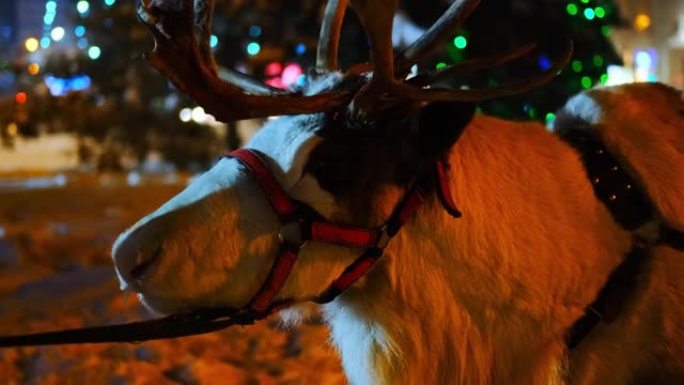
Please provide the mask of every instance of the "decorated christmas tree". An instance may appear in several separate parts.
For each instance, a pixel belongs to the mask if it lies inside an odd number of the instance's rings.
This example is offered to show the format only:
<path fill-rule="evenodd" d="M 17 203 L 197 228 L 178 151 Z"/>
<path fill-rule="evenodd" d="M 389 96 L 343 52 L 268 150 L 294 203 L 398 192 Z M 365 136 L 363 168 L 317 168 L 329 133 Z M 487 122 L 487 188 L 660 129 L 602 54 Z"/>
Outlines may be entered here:
<path fill-rule="evenodd" d="M 482 104 L 481 108 L 487 113 L 507 118 L 554 120 L 554 112 L 571 96 L 581 91 L 606 82 L 608 65 L 621 63 L 610 40 L 611 28 L 620 24 L 619 12 L 615 0 L 533 0 L 491 1 L 484 0 L 465 24 L 445 47 L 444 53 L 434 65 L 440 66 L 500 51 L 510 50 L 531 42 L 537 43 L 537 50 L 526 59 L 477 75 L 469 74 L 462 81 L 470 86 L 494 86 L 508 79 L 518 78 L 548 69 L 565 48 L 567 38 L 574 42 L 574 55 L 568 67 L 552 82 L 534 91 L 519 96 L 500 99 Z M 404 4 L 408 12 L 419 25 L 429 25 L 445 7 L 444 2 L 437 0 L 411 1 L 405 0 Z"/>

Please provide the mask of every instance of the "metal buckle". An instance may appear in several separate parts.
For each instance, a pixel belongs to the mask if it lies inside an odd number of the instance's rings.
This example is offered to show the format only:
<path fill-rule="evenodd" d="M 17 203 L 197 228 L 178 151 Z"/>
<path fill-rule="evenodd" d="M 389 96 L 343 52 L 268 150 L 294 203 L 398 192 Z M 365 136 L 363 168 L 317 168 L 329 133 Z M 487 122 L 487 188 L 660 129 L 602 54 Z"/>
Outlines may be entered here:
<path fill-rule="evenodd" d="M 382 249 L 386 248 L 390 241 L 392 237 L 389 235 L 388 230 L 388 225 L 386 225 L 379 229 L 380 235 L 378 238 L 377 246 L 376 247 L 380 249 Z"/>
<path fill-rule="evenodd" d="M 298 249 L 302 248 L 309 240 L 304 229 L 304 227 L 308 222 L 300 218 L 300 220 L 289 222 L 281 226 L 278 235 L 280 242 L 288 246 L 294 247 Z"/>

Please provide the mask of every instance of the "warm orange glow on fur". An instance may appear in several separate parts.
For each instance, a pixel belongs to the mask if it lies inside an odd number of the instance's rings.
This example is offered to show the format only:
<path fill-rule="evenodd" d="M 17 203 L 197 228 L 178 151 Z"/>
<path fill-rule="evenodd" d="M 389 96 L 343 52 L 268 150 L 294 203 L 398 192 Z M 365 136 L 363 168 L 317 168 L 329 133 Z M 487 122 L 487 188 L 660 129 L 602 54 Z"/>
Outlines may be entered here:
<path fill-rule="evenodd" d="M 614 324 L 598 326 L 574 352 L 566 352 L 564 335 L 595 297 L 609 275 L 630 247 L 630 235 L 615 224 L 609 212 L 595 197 L 578 154 L 540 124 L 509 122 L 489 117 L 475 117 L 449 154 L 451 187 L 456 203 L 465 215 L 460 219 L 450 218 L 433 195 L 390 244 L 382 261 L 360 282 L 323 309 L 351 385 L 480 384 L 561 384 L 600 385 L 660 384 L 684 378 L 684 253 L 665 246 L 654 247 L 635 293 Z M 260 192 L 235 164 L 224 160 L 174 202 L 149 218 L 164 216 L 167 253 L 150 280 L 137 283 L 144 293 L 164 293 L 160 311 L 209 304 L 241 305 L 251 297 L 273 260 L 276 224 Z M 571 101 L 567 111 L 589 122 L 646 187 L 664 222 L 681 229 L 684 224 L 684 125 L 681 96 L 660 85 L 622 87 L 586 93 Z M 315 181 L 304 179 L 302 164 L 316 139 L 311 129 L 317 120 L 297 117 L 266 125 L 251 144 L 271 158 L 276 176 L 291 193 L 329 218 L 339 219 L 354 217 L 343 204 L 321 190 Z M 319 293 L 360 251 L 349 248 L 311 243 L 305 246 L 281 297 L 305 298 Z M 382 222 L 403 192 L 388 187 L 367 198 L 377 203 L 366 217 Z M 120 271 L 131 266 L 135 248 L 129 231 L 118 242 L 113 253 Z M 153 234 L 145 219 L 135 226 Z"/>

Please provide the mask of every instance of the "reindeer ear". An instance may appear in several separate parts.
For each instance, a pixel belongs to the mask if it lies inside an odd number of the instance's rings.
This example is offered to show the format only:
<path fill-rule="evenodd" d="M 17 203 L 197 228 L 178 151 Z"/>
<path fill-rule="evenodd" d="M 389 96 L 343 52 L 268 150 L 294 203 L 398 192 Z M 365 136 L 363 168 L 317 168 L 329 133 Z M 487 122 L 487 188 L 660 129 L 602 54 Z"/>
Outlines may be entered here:
<path fill-rule="evenodd" d="M 418 136 L 417 145 L 418 154 L 423 158 L 434 158 L 440 156 L 450 149 L 458 139 L 475 114 L 476 105 L 474 103 L 450 102 L 442 102 L 440 101 L 431 103 L 422 108 L 414 119 L 414 129 L 418 128 Z"/>

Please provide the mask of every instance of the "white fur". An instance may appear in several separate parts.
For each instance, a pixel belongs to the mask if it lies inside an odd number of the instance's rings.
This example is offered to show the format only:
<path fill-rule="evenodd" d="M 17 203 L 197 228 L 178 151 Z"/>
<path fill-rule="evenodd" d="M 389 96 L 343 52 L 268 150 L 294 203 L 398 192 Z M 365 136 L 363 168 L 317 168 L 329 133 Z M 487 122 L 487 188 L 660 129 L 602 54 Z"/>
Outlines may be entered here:
<path fill-rule="evenodd" d="M 351 385 L 478 384 L 612 384 L 655 383 L 661 373 L 684 374 L 684 253 L 665 247 L 655 248 L 636 293 L 614 325 L 598 327 L 571 355 L 565 349 L 564 334 L 593 300 L 609 274 L 629 248 L 629 235 L 615 224 L 605 207 L 597 201 L 576 153 L 537 123 L 514 123 L 486 117 L 476 117 L 449 154 L 452 193 L 465 216 L 457 220 L 448 216 L 433 195 L 390 244 L 382 260 L 365 278 L 323 309 Z M 123 279 L 152 307 L 165 312 L 197 306 L 244 304 L 259 286 L 275 255 L 277 223 L 258 187 L 234 160 L 224 160 L 181 194 L 121 236 L 114 248 L 114 258 Z M 265 153 L 276 176 L 290 193 L 329 218 L 345 217 L 345 207 L 324 192 L 310 176 L 302 175 L 302 164 L 320 139 L 315 134 L 320 115 L 279 119 L 266 125 L 249 144 Z M 281 293 L 281 297 L 307 298 L 321 292 L 361 251 L 327 244 L 308 243 Z M 130 282 L 127 272 L 140 256 L 161 241 L 165 247 L 160 263 L 140 282 Z M 369 199 L 376 203 L 371 216 L 385 217 L 404 192 L 390 186 Z M 601 101 L 578 98 L 575 111 L 602 118 Z M 658 125 L 654 123 L 651 136 L 661 135 Z"/>

